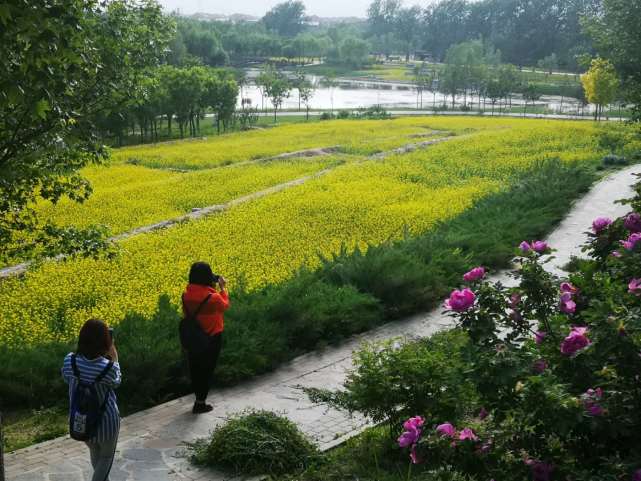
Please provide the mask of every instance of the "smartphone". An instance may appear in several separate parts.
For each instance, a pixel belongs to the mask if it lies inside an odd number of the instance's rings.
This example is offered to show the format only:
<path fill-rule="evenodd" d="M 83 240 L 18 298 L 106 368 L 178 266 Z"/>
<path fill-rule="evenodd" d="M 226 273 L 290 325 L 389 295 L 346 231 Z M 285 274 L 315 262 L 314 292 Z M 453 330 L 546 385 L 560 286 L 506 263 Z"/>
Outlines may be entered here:
<path fill-rule="evenodd" d="M 114 341 L 114 329 L 112 328 L 107 329 L 109 330 L 110 337 L 112 342 Z"/>

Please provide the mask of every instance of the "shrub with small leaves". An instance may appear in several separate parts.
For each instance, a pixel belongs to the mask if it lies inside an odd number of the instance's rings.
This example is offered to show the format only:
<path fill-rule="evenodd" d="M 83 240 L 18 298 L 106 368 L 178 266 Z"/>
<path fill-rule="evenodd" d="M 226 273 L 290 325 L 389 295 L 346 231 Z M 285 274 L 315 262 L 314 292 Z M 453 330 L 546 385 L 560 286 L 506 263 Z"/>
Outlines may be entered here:
<path fill-rule="evenodd" d="M 216 428 L 209 440 L 200 440 L 191 445 L 193 462 L 213 467 L 239 475 L 276 475 L 297 472 L 303 469 L 317 457 L 317 449 L 299 430 L 296 425 L 286 418 L 269 411 L 249 411 L 231 418 L 224 424 Z"/>

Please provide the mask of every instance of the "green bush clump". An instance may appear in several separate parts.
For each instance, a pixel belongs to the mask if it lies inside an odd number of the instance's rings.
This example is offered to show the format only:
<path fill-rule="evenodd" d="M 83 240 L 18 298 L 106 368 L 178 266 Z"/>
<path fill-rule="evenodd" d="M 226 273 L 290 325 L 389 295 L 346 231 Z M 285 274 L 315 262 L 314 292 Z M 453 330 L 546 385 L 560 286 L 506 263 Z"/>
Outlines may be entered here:
<path fill-rule="evenodd" d="M 252 411 L 229 419 L 226 423 L 216 428 L 209 441 L 201 440 L 192 445 L 192 460 L 197 464 L 206 465 L 239 475 L 276 475 L 302 471 L 318 454 L 316 447 L 310 443 L 292 421 L 268 411 Z"/>

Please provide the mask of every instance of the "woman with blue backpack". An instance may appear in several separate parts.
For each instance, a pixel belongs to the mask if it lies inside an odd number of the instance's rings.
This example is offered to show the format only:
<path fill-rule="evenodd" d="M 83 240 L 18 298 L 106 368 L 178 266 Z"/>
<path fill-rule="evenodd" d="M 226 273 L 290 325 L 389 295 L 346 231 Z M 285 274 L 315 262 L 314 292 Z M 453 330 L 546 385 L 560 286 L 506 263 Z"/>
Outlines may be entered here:
<path fill-rule="evenodd" d="M 113 333 L 103 321 L 90 318 L 81 328 L 76 352 L 69 353 L 63 361 L 62 376 L 69 386 L 70 407 L 69 414 L 69 430 L 72 438 L 86 443 L 89 448 L 91 463 L 94 470 L 92 481 L 108 481 L 115 454 L 120 426 L 120 417 L 114 390 L 121 384 L 121 375 L 117 353 L 113 340 Z"/>

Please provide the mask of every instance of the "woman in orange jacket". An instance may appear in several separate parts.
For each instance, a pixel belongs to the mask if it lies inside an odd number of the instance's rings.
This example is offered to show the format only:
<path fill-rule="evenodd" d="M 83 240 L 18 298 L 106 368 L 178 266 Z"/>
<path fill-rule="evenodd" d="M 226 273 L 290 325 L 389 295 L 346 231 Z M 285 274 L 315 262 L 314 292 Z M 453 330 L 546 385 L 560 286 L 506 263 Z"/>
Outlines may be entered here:
<path fill-rule="evenodd" d="M 209 347 L 202 353 L 194 353 L 188 352 L 188 358 L 192 385 L 196 398 L 192 412 L 196 414 L 210 412 L 213 408 L 206 400 L 210 384 L 222 347 L 222 335 L 224 328 L 224 311 L 230 307 L 228 294 L 225 288 L 226 282 L 224 278 L 213 273 L 209 264 L 202 262 L 196 262 L 191 267 L 189 275 L 189 283 L 182 297 L 184 316 L 190 316 L 197 312 L 196 318 L 204 332 L 209 335 Z M 214 287 L 218 283 L 219 291 Z"/>

